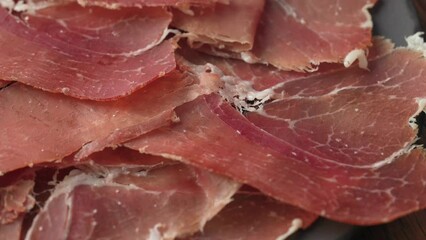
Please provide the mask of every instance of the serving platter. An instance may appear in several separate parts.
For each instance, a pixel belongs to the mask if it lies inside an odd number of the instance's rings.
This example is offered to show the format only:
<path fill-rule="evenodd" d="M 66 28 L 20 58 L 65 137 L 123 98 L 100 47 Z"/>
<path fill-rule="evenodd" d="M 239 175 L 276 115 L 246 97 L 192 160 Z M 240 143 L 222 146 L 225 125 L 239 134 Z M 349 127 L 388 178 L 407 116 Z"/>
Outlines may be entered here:
<path fill-rule="evenodd" d="M 414 1 L 424 1 L 422 0 L 379 0 L 375 7 L 371 11 L 374 25 L 373 30 L 373 34 L 376 36 L 383 36 L 392 40 L 396 45 L 401 47 L 406 46 L 405 38 L 417 32 L 422 30 L 419 18 L 415 6 Z M 339 223 L 324 219 L 320 219 L 308 229 L 300 231 L 289 238 L 291 240 L 351 240 L 366 239 L 360 237 L 367 235 L 364 233 L 370 229 L 367 227 L 362 227 Z"/>

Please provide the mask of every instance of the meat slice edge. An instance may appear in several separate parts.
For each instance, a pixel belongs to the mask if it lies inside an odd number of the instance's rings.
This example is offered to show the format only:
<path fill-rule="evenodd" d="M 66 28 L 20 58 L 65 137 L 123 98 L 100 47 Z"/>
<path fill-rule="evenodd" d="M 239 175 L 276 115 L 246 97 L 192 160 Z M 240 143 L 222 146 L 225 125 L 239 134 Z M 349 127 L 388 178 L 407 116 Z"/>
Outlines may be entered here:
<path fill-rule="evenodd" d="M 207 223 L 203 231 L 184 239 L 189 240 L 208 240 L 231 239 L 239 239 L 252 240 L 261 239 L 268 240 L 285 239 L 301 228 L 306 228 L 311 225 L 317 216 L 289 205 L 283 204 L 273 199 L 267 197 L 258 192 L 239 192 L 234 196 L 234 200 L 223 209 L 211 220 Z"/>

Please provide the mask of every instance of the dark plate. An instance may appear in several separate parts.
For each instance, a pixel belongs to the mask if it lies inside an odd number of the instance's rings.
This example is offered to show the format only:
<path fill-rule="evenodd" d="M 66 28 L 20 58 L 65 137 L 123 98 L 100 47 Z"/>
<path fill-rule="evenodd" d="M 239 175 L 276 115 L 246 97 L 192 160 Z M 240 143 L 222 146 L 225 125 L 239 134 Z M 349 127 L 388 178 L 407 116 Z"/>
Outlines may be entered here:
<path fill-rule="evenodd" d="M 383 36 L 390 39 L 398 46 L 406 46 L 405 37 L 409 36 L 421 30 L 420 23 L 416 10 L 413 3 L 416 0 L 379 0 L 379 1 L 372 11 L 374 27 L 373 29 L 374 35 Z M 288 239 L 293 240 L 357 240 L 357 237 L 365 228 L 335 222 L 324 219 L 320 219 L 307 230 L 298 232 Z"/>

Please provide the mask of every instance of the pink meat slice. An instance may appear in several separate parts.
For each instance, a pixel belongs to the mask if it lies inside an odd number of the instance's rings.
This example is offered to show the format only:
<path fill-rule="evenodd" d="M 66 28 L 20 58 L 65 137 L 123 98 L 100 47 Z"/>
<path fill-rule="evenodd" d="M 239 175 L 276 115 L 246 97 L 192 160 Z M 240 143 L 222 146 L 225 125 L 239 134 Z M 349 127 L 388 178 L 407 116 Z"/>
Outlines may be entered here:
<path fill-rule="evenodd" d="M 178 120 L 174 114 L 173 109 L 181 104 L 192 100 L 201 94 L 207 93 L 213 90 L 203 87 L 197 78 L 187 74 L 175 73 L 152 83 L 147 87 L 129 96 L 113 102 L 100 102 L 76 99 L 58 94 L 48 93 L 19 84 L 15 84 L 5 89 L 0 92 L 0 107 L 3 111 L 0 120 L 1 129 L 0 133 L 0 171 L 4 173 L 16 169 L 41 163 L 59 160 L 77 151 L 75 160 L 81 159 L 108 146 L 113 146 L 136 137 L 151 130 Z"/>
<path fill-rule="evenodd" d="M 355 67 L 346 69 L 342 68 L 319 74 L 287 80 L 270 89 L 276 99 L 248 115 L 249 121 L 218 97 L 200 98 L 179 108 L 177 114 L 181 120 L 179 124 L 157 130 L 130 142 L 126 146 L 152 154 L 169 154 L 179 160 L 223 174 L 250 185 L 279 200 L 334 220 L 361 225 L 384 223 L 409 213 L 426 207 L 426 197 L 424 185 L 426 178 L 426 166 L 424 150 L 412 147 L 418 140 L 413 117 L 423 109 L 426 87 L 423 80 L 426 76 L 423 70 L 426 64 L 420 53 L 405 49 L 398 49 L 386 54 L 378 52 L 377 58 L 370 61 L 370 73 Z M 377 45 L 388 52 L 388 44 Z M 267 75 L 262 78 L 251 78 L 247 80 L 269 79 Z M 203 154 L 198 154 L 196 149 L 204 149 Z"/>
<path fill-rule="evenodd" d="M 238 193 L 233 197 L 233 201 L 224 208 L 211 220 L 207 223 L 202 232 L 196 234 L 184 239 L 191 240 L 209 240 L 232 239 L 256 240 L 258 239 L 269 240 L 284 239 L 292 234 L 301 228 L 306 228 L 312 224 L 317 217 L 316 215 L 304 211 L 289 205 L 284 204 L 263 195 L 257 192 L 252 192 L 248 193 Z"/>
<path fill-rule="evenodd" d="M 188 32 L 187 37 L 192 46 L 195 47 L 207 44 L 216 48 L 239 52 L 251 50 L 253 46 L 257 27 L 262 14 L 265 0 L 232 0 L 228 5 L 218 4 L 211 8 L 204 8 L 194 9 L 194 15 L 189 15 L 177 10 L 173 11 L 173 25 L 178 28 Z"/>
<path fill-rule="evenodd" d="M 25 239 L 80 239 L 84 238 L 97 239 L 111 238 L 116 239 L 133 239 L 137 236 L 142 239 L 170 239 L 192 233 L 201 229 L 205 222 L 211 218 L 229 202 L 231 197 L 238 189 L 240 185 L 226 178 L 182 164 L 177 163 L 143 171 L 128 168 L 124 172 L 121 168 L 117 169 L 111 168 L 102 175 L 91 172 L 74 171 L 58 185 L 44 207 L 35 219 Z"/>
<path fill-rule="evenodd" d="M 171 14 L 161 8 L 110 10 L 95 7 L 89 8 L 80 7 L 74 3 L 64 5 L 57 5 L 37 11 L 33 14 L 26 13 L 22 15 L 22 19 L 18 19 L 5 9 L 0 9 L 0 78 L 4 80 L 17 81 L 51 92 L 57 92 L 83 99 L 102 100 L 116 99 L 129 94 L 175 69 L 174 46 L 173 41 L 163 41 L 171 19 Z"/>
<path fill-rule="evenodd" d="M 342 62 L 346 55 L 356 49 L 365 49 L 371 45 L 371 37 L 372 21 L 367 9 L 373 6 L 376 0 L 345 1 L 323 0 L 267 0 L 264 13 L 257 32 L 254 47 L 252 52 L 261 62 L 265 62 L 284 70 L 313 71 L 322 62 Z"/>
<path fill-rule="evenodd" d="M 19 218 L 15 220 L 11 223 L 5 224 L 0 224 L 0 235 L 2 239 L 13 240 L 18 240 L 22 239 L 22 235 L 21 232 L 24 218 L 22 217 L 24 216 L 20 216 Z"/>

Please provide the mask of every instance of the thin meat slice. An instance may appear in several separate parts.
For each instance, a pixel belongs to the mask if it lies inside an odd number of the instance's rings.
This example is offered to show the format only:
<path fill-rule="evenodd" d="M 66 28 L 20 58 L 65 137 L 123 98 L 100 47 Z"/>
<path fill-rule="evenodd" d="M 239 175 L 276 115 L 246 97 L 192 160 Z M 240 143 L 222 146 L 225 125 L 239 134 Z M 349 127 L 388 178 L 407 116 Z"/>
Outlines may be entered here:
<path fill-rule="evenodd" d="M 98 100 L 107 100 L 119 98 L 129 94 L 175 69 L 174 48 L 174 41 L 163 41 L 172 17 L 165 9 L 158 8 L 141 9 L 126 9 L 115 11 L 95 7 L 91 8 L 83 8 L 73 3 L 65 5 L 59 5 L 40 10 L 33 14 L 26 13 L 19 20 L 5 9 L 0 9 L 0 78 L 4 80 L 17 81 L 51 92 L 58 92 L 78 98 Z"/>
<path fill-rule="evenodd" d="M 218 213 L 213 219 L 208 222 L 202 231 L 185 239 L 190 240 L 212 240 L 231 239 L 258 240 L 256 239 L 270 240 L 285 239 L 301 228 L 306 228 L 311 225 L 317 216 L 299 209 L 292 206 L 281 203 L 273 199 L 267 197 L 257 192 L 252 192 L 248 193 L 238 193 L 233 197 L 233 201 Z"/>
<path fill-rule="evenodd" d="M 15 219 L 12 223 L 4 224 L 0 224 L 0 235 L 2 239 L 9 240 L 18 240 L 22 239 L 22 235 L 21 232 L 24 218 L 22 216 L 17 219 Z"/>
<path fill-rule="evenodd" d="M 223 174 L 250 185 L 279 200 L 334 220 L 361 225 L 382 223 L 426 207 L 425 181 L 426 165 L 423 149 L 414 149 L 413 144 L 419 144 L 417 132 L 423 129 L 423 111 L 425 95 L 424 74 L 425 61 L 420 53 L 405 49 L 398 49 L 370 61 L 370 73 L 355 67 L 347 69 L 342 68 L 309 77 L 296 78 L 286 81 L 270 89 L 276 99 L 269 103 L 264 103 L 247 116 L 250 122 L 229 105 L 218 97 L 200 98 L 177 109 L 181 122 L 171 127 L 163 128 L 129 142 L 127 146 L 151 154 L 167 154 L 179 160 Z M 204 150 L 202 155 L 197 152 L 200 147 Z M 417 119 L 412 118 L 420 113 Z M 388 44 L 378 44 L 382 47 Z"/>
<path fill-rule="evenodd" d="M 314 71 L 321 62 L 343 62 L 346 56 L 354 50 L 358 50 L 358 55 L 360 54 L 359 50 L 364 50 L 371 45 L 371 34 L 372 24 L 371 17 L 367 10 L 375 4 L 376 0 L 343 1 L 325 0 L 267 0 L 264 13 L 257 32 L 254 47 L 252 53 L 257 57 L 257 61 L 268 63 L 273 65 L 280 69 L 302 71 Z"/>
<path fill-rule="evenodd" d="M 181 164 L 177 163 L 143 171 L 130 168 L 124 170 L 111 168 L 103 173 L 73 171 L 55 189 L 52 195 L 36 218 L 27 234 L 26 239 L 86 239 L 102 239 L 106 238 L 121 239 L 133 239 L 137 236 L 142 239 L 170 239 L 192 233 L 202 228 L 206 221 L 210 219 L 228 203 L 231 197 L 239 189 L 239 184 L 220 176 Z"/>
<path fill-rule="evenodd" d="M 75 3 L 64 4 L 40 9 L 34 12 L 26 12 L 22 13 L 21 17 L 28 26 L 40 32 L 44 33 L 53 39 L 57 40 L 66 45 L 73 45 L 77 48 L 83 49 L 89 52 L 103 54 L 112 56 L 117 55 L 132 56 L 140 54 L 156 46 L 162 42 L 168 31 L 168 27 L 171 21 L 171 14 L 167 11 L 161 8 L 145 8 L 141 9 L 129 8 L 114 11 L 96 7 L 88 7 L 84 8 Z"/>
<path fill-rule="evenodd" d="M 176 72 L 153 83 L 140 91 L 129 96 L 113 102 L 99 102 L 84 100 L 80 100 L 58 94 L 53 94 L 38 90 L 17 83 L 0 91 L 0 107 L 3 111 L 0 120 L 0 153 L 0 172 L 6 172 L 23 167 L 45 162 L 59 160 L 77 151 L 76 160 L 81 159 L 108 146 L 113 146 L 141 135 L 154 129 L 178 120 L 172 111 L 175 107 L 192 100 L 201 94 L 208 93 L 215 90 L 202 86 L 198 79 L 191 75 Z"/>
<path fill-rule="evenodd" d="M 232 0 L 228 5 L 218 4 L 213 8 L 204 8 L 194 9 L 194 15 L 189 15 L 177 10 L 173 11 L 173 25 L 178 28 L 188 32 L 186 35 L 192 47 L 199 47 L 206 44 L 216 48 L 231 51 L 241 52 L 250 50 L 253 46 L 257 27 L 262 13 L 265 2 L 264 0 Z"/>

